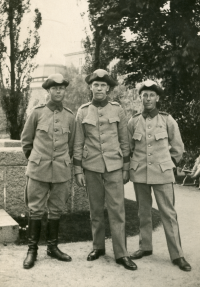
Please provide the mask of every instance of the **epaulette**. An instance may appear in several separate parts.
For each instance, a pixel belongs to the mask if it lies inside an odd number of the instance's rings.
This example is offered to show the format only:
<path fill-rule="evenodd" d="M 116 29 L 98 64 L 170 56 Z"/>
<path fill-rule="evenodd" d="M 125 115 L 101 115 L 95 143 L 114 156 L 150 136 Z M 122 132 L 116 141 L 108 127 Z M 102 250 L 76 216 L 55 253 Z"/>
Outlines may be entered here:
<path fill-rule="evenodd" d="M 35 106 L 34 109 L 42 108 L 46 106 L 46 104 L 40 104 L 42 105 Z"/>
<path fill-rule="evenodd" d="M 131 117 L 133 118 L 138 116 L 141 115 L 141 112 L 135 114 Z"/>
<path fill-rule="evenodd" d="M 117 102 L 115 101 L 108 101 L 110 104 L 119 106 L 121 105 Z"/>
<path fill-rule="evenodd" d="M 68 108 L 63 106 L 63 108 L 73 114 L 73 112 Z"/>
<path fill-rule="evenodd" d="M 169 114 L 165 112 L 159 111 L 159 113 L 164 115 L 168 116 Z"/>
<path fill-rule="evenodd" d="M 90 105 L 91 103 L 92 102 L 87 102 L 89 103 L 84 104 L 80 107 L 81 109 Z"/>

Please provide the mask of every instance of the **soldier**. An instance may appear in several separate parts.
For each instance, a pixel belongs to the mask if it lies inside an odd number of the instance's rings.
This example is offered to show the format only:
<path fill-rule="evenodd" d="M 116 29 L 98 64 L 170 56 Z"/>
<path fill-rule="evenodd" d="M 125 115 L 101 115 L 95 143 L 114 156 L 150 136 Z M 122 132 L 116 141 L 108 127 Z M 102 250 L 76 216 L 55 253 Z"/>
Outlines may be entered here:
<path fill-rule="evenodd" d="M 153 189 L 160 213 L 161 218 L 164 228 L 169 251 L 171 259 L 174 264 L 178 265 L 181 270 L 190 271 L 191 267 L 188 262 L 184 259 L 180 239 L 179 228 L 177 220 L 177 214 L 174 207 L 174 190 L 173 186 L 174 178 L 173 169 L 180 160 L 184 150 L 184 146 L 181 137 L 178 126 L 175 120 L 167 113 L 158 111 L 155 104 L 159 101 L 159 97 L 163 91 L 155 82 L 148 80 L 141 84 L 139 91 L 144 108 L 143 112 L 135 115 L 130 119 L 128 124 L 129 138 L 132 156 L 130 166 L 130 179 L 134 184 L 135 193 L 139 209 L 140 229 L 140 235 L 139 250 L 131 255 L 131 259 L 138 259 L 144 256 L 148 256 L 153 253 L 152 240 L 152 219 L 151 212 L 152 204 L 151 189 Z"/>
<path fill-rule="evenodd" d="M 86 77 L 86 81 L 90 86 L 93 96 L 92 101 L 81 106 L 78 111 L 76 119 L 76 130 L 74 148 L 74 161 L 76 182 L 80 187 L 86 185 L 89 199 L 93 241 L 93 251 L 88 255 L 87 260 L 92 261 L 105 254 L 105 237 L 104 214 L 104 201 L 106 200 L 112 237 L 115 256 L 117 263 L 122 265 L 129 270 L 136 270 L 137 266 L 131 261 L 126 249 L 125 228 L 124 193 L 124 184 L 129 181 L 129 157 L 130 153 L 128 140 L 127 125 L 125 115 L 123 110 L 117 102 L 108 102 L 107 95 L 110 87 L 114 87 L 117 83 L 111 78 L 105 70 L 99 69 Z M 82 172 L 82 168 L 84 169 L 85 177 Z"/>
<path fill-rule="evenodd" d="M 75 118 L 72 111 L 62 105 L 62 101 L 69 82 L 65 80 L 61 74 L 51 74 L 42 86 L 49 93 L 50 99 L 47 104 L 35 107 L 27 120 L 23 130 L 21 139 L 22 143 L 22 147 L 28 162 L 26 174 L 28 178 L 27 187 L 27 204 L 29 208 L 29 218 L 28 253 L 23 265 L 26 270 L 33 266 L 36 259 L 41 226 L 41 220 L 45 210 L 45 205 L 47 201 L 48 212 L 47 233 L 47 255 L 62 261 L 72 261 L 70 256 L 60 251 L 57 246 L 58 238 L 59 220 L 64 206 L 69 196 L 70 190 L 71 169 L 70 165 L 73 148 L 75 125 Z"/>

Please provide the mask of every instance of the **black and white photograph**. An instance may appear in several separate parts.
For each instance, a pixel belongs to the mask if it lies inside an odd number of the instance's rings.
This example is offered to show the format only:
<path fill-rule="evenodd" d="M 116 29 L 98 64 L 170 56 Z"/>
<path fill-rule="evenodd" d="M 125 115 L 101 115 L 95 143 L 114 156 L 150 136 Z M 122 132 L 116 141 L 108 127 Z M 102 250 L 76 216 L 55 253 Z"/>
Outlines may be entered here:
<path fill-rule="evenodd" d="M 0 286 L 5 287 L 153 287 L 200 287 L 200 1 L 194 0 L 0 0 Z"/>

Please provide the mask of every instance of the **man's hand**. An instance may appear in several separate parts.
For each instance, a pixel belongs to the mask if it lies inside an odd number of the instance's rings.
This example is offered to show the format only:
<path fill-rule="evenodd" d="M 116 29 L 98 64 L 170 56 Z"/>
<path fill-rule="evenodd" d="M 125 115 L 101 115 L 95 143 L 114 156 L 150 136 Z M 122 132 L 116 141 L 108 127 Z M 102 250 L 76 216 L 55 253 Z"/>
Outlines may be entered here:
<path fill-rule="evenodd" d="M 85 187 L 86 185 L 84 176 L 81 172 L 81 174 L 76 174 L 75 177 L 76 182 L 79 187 Z"/>
<path fill-rule="evenodd" d="M 129 171 L 123 170 L 123 184 L 127 184 L 125 183 L 129 182 Z"/>

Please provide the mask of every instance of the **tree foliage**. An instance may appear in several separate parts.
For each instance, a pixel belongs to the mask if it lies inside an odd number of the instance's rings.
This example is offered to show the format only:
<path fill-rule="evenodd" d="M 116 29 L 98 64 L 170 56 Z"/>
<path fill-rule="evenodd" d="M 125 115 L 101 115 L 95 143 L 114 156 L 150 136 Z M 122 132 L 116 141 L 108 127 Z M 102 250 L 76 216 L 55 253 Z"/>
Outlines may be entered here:
<path fill-rule="evenodd" d="M 31 74 L 36 66 L 33 61 L 34 57 L 38 52 L 40 41 L 38 30 L 42 23 L 41 14 L 38 9 L 35 9 L 35 15 L 33 21 L 33 27 L 27 28 L 28 37 L 22 40 L 22 22 L 25 15 L 30 12 L 30 0 L 1 0 L 0 5 L 0 80 L 1 98 L 2 106 L 6 115 L 7 121 L 7 126 L 11 139 L 19 139 L 24 123 L 24 114 L 26 110 L 29 98 L 29 94 L 28 92 L 31 79 Z"/>
<path fill-rule="evenodd" d="M 165 95 L 162 100 L 161 108 L 173 115 L 178 122 L 180 127 L 183 139 L 187 149 L 195 149 L 200 147 L 200 124 L 199 113 L 196 113 L 200 106 L 199 98 L 200 82 L 200 4 L 198 0 L 173 0 L 169 1 L 163 0 L 106 0 L 102 1 L 92 0 L 88 0 L 89 4 L 90 22 L 93 29 L 93 35 L 99 28 L 104 29 L 104 40 L 108 36 L 107 46 L 102 39 L 100 50 L 105 54 L 112 54 L 108 59 L 107 66 L 112 57 L 117 57 L 120 61 L 115 68 L 119 74 L 126 74 L 125 85 L 132 87 L 137 83 L 147 78 L 155 79 L 159 79 L 165 90 Z M 130 40 L 126 40 L 124 33 L 127 30 L 131 32 L 132 36 Z M 116 37 L 111 36 L 117 34 L 120 41 L 115 41 Z M 94 44 L 95 48 L 98 44 L 93 36 Z M 114 53 L 112 53 L 112 46 L 115 46 Z M 111 37 L 111 41 L 109 46 L 109 37 Z"/>

